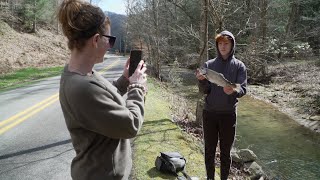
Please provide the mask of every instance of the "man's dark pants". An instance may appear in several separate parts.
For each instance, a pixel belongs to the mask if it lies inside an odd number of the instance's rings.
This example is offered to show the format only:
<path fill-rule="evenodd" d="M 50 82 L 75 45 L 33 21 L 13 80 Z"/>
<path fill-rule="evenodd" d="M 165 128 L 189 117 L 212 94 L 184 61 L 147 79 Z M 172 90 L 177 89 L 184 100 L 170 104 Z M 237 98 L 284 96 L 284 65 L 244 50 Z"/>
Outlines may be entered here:
<path fill-rule="evenodd" d="M 214 179 L 215 167 L 215 158 L 216 148 L 219 138 L 220 146 L 221 173 L 221 180 L 225 180 L 228 178 L 231 162 L 230 152 L 233 144 L 235 135 L 236 127 L 236 112 L 229 113 L 211 112 L 204 110 L 203 113 L 203 125 L 205 148 L 205 162 L 207 174 L 207 179 Z"/>

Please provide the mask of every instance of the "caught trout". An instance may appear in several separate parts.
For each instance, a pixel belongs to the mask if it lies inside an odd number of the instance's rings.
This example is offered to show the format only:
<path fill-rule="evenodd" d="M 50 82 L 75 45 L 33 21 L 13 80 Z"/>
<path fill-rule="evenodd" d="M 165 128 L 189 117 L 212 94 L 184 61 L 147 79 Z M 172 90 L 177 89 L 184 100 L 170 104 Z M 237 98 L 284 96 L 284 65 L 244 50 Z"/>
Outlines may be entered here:
<path fill-rule="evenodd" d="M 201 74 L 210 82 L 222 87 L 228 86 L 233 88 L 235 91 L 240 92 L 240 84 L 236 84 L 232 83 L 223 76 L 225 75 L 222 74 L 207 68 L 203 68 L 203 67 L 198 69 L 200 73 Z"/>

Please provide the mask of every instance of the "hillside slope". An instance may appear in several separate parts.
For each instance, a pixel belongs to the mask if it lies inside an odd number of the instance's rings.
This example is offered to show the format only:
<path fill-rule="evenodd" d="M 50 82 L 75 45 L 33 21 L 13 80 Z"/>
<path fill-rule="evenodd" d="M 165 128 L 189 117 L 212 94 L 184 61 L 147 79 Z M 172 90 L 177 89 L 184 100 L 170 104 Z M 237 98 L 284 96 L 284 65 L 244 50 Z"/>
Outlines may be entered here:
<path fill-rule="evenodd" d="M 68 56 L 68 51 L 66 43 L 66 39 L 61 35 L 56 34 L 47 30 L 39 29 L 36 34 L 20 33 L 12 29 L 9 25 L 4 22 L 0 20 L 0 74 L 7 73 L 14 70 L 23 68 L 28 67 L 47 67 L 61 65 L 65 64 Z"/>

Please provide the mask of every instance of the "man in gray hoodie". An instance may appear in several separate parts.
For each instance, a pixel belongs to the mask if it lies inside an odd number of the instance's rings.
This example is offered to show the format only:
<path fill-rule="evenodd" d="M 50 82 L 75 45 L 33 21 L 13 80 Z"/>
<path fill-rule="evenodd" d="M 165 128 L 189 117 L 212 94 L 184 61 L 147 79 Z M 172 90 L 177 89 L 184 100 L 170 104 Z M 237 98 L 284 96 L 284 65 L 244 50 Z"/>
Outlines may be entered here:
<path fill-rule="evenodd" d="M 203 127 L 205 147 L 205 162 L 207 174 L 207 179 L 214 179 L 215 169 L 215 159 L 216 147 L 219 139 L 220 149 L 221 171 L 221 179 L 225 180 L 228 178 L 231 162 L 230 152 L 234 141 L 236 126 L 236 109 L 239 98 L 246 94 L 247 88 L 247 75 L 246 68 L 243 62 L 235 58 L 234 54 L 235 52 L 235 39 L 232 33 L 228 31 L 224 31 L 216 36 L 217 57 L 206 62 L 205 61 L 204 67 L 215 71 L 224 75 L 225 78 L 231 82 L 236 84 L 240 84 L 240 90 L 238 91 L 229 86 L 222 87 L 210 82 L 197 70 L 196 76 L 199 81 L 199 90 L 208 95 L 205 97 L 205 107 L 203 111 Z"/>

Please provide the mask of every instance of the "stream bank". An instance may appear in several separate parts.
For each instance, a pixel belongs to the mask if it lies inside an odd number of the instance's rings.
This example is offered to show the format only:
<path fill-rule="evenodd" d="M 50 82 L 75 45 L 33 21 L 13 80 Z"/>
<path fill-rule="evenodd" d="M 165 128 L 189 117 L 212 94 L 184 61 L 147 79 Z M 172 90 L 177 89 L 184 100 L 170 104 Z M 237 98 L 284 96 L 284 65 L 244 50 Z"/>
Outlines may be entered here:
<path fill-rule="evenodd" d="M 247 94 L 257 99 L 262 100 L 270 104 L 271 104 L 294 120 L 299 124 L 316 133 L 320 133 L 320 65 L 319 67 L 320 60 L 316 58 L 312 60 L 296 60 L 286 61 L 273 65 L 269 65 L 267 68 L 271 77 L 271 81 L 269 84 L 249 85 L 248 92 Z"/>
<path fill-rule="evenodd" d="M 278 179 L 300 179 L 303 177 L 309 177 L 312 179 L 320 178 L 319 166 L 320 162 L 318 150 L 320 147 L 320 133 L 315 133 L 319 125 L 317 121 L 308 120 L 309 118 L 317 112 L 316 100 L 315 102 L 312 97 L 318 97 L 318 95 L 320 85 L 314 81 L 318 81 L 319 73 L 309 66 L 310 65 L 314 68 L 314 64 L 305 63 L 305 68 L 310 68 L 312 74 L 298 72 L 293 80 L 281 78 L 287 82 L 280 82 L 278 77 L 274 75 L 275 80 L 268 85 L 248 85 L 248 91 L 247 95 L 240 99 L 238 115 L 238 123 L 236 147 L 242 148 L 250 148 L 258 157 L 258 162 L 269 176 Z M 168 72 L 173 80 L 167 79 L 173 83 L 175 94 L 184 97 L 185 101 L 178 99 L 175 104 L 176 108 L 174 112 L 184 119 L 194 119 L 197 95 L 198 91 L 193 71 L 185 69 L 175 69 Z M 199 129 L 188 126 L 190 133 L 197 135 Z M 302 127 L 298 122 L 298 117 L 305 121 L 304 126 L 309 128 Z M 285 65 L 294 69 L 296 65 Z M 305 75 L 309 75 L 313 78 L 309 78 Z M 308 80 L 300 80 L 306 77 Z M 296 79 L 300 79 L 298 83 Z M 315 95 L 311 96 L 312 92 Z"/>

